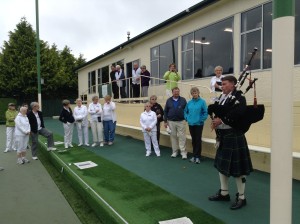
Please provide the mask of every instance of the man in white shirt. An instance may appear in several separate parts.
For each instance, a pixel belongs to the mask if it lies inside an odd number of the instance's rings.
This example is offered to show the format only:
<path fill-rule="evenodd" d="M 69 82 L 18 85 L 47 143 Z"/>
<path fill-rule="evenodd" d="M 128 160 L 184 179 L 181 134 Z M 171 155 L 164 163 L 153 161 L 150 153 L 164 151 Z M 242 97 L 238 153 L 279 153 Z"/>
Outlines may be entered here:
<path fill-rule="evenodd" d="M 140 97 L 140 79 L 141 69 L 140 69 L 138 64 L 136 61 L 133 65 L 132 76 L 132 83 L 133 97 L 136 98 Z"/>

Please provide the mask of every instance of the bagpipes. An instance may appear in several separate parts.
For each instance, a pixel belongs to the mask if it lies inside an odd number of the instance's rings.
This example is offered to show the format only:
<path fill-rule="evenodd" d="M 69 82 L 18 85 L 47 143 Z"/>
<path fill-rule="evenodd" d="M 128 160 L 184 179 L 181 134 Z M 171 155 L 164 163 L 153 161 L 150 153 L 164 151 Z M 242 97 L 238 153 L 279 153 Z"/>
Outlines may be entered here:
<path fill-rule="evenodd" d="M 237 91 L 235 91 L 237 99 L 242 96 L 244 96 L 252 87 L 254 90 L 254 101 L 253 105 L 247 105 L 243 115 L 235 119 L 231 119 L 230 126 L 235 129 L 240 130 L 245 133 L 250 129 L 251 124 L 255 123 L 263 119 L 265 110 L 264 104 L 257 104 L 256 92 L 255 83 L 258 79 L 257 78 L 251 79 L 251 73 L 250 69 L 251 63 L 257 51 L 257 48 L 254 49 L 248 63 L 243 70 L 240 75 L 235 86 Z M 233 105 L 225 107 L 221 105 L 220 106 L 217 100 L 215 103 L 208 106 L 208 113 L 213 120 L 214 115 L 216 117 L 223 118 L 231 109 L 237 105 Z M 240 90 L 246 79 L 249 79 L 249 84 L 244 93 Z"/>

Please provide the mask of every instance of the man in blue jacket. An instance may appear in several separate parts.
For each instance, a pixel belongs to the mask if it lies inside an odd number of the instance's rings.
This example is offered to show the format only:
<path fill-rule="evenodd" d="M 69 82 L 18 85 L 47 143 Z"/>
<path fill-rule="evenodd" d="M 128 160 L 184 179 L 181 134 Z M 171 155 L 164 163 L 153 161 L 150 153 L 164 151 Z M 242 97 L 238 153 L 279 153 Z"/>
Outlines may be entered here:
<path fill-rule="evenodd" d="M 173 158 L 177 157 L 179 149 L 183 160 L 184 159 L 187 159 L 186 144 L 186 125 L 184 115 L 184 110 L 187 104 L 186 99 L 180 96 L 180 88 L 176 87 L 172 89 L 172 94 L 173 96 L 169 98 L 166 102 L 165 108 L 164 111 L 164 125 L 166 129 L 169 125 L 171 132 L 170 136 L 172 148 L 172 153 L 171 157 Z"/>

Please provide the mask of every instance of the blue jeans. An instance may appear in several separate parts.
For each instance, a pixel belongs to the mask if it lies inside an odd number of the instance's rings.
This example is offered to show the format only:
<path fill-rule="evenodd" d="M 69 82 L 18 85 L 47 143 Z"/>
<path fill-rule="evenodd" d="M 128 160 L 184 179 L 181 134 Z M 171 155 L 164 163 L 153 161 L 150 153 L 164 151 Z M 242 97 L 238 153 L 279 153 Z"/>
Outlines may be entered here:
<path fill-rule="evenodd" d="M 115 133 L 116 122 L 114 122 L 111 120 L 107 121 L 103 121 L 104 135 L 104 141 L 107 142 L 112 142 L 114 141 Z"/>

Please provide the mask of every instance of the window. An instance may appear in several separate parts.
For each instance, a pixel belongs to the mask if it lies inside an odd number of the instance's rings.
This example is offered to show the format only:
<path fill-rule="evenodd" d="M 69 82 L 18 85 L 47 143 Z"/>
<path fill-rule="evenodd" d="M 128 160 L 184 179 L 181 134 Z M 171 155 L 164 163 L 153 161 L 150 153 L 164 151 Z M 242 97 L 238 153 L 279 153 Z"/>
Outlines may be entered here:
<path fill-rule="evenodd" d="M 151 48 L 151 76 L 154 77 L 158 78 L 163 79 L 164 73 L 169 70 L 169 65 L 172 63 L 178 64 L 178 39 L 174 39 L 158 46 Z M 156 80 L 155 82 L 154 80 L 154 84 L 162 83 L 165 81 L 161 80 L 160 81 Z"/>
<path fill-rule="evenodd" d="M 233 17 L 227 19 L 196 31 L 188 34 L 182 37 L 182 74 L 184 80 L 190 79 L 206 77 L 213 75 L 215 66 L 220 65 L 222 66 L 225 74 L 233 73 Z"/>
<path fill-rule="evenodd" d="M 81 100 L 82 98 L 83 103 L 86 103 L 87 101 L 87 94 L 82 94 L 84 95 L 80 95 Z"/>
<path fill-rule="evenodd" d="M 260 6 L 245 12 L 241 14 L 241 70 L 248 64 L 251 56 L 251 53 L 256 46 L 258 49 L 256 56 L 253 59 L 251 63 L 251 69 L 262 69 L 271 68 L 271 62 L 272 54 L 271 56 L 272 48 L 272 3 L 267 3 L 267 4 Z"/>
<path fill-rule="evenodd" d="M 295 54 L 294 58 L 295 64 L 300 64 L 300 0 L 295 0 Z"/>
<path fill-rule="evenodd" d="M 104 84 L 109 82 L 109 66 L 104 66 L 106 67 L 103 67 L 99 69 L 98 70 L 98 85 Z"/>
<path fill-rule="evenodd" d="M 96 71 L 91 71 L 93 72 L 89 72 L 88 75 L 88 82 L 89 94 L 97 93 L 96 92 Z"/>

